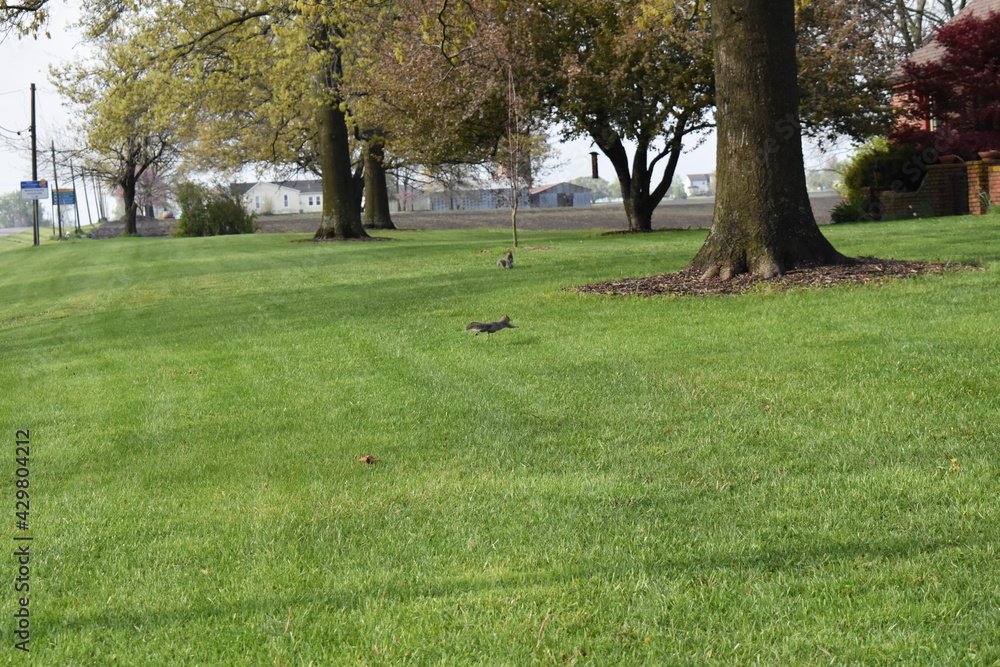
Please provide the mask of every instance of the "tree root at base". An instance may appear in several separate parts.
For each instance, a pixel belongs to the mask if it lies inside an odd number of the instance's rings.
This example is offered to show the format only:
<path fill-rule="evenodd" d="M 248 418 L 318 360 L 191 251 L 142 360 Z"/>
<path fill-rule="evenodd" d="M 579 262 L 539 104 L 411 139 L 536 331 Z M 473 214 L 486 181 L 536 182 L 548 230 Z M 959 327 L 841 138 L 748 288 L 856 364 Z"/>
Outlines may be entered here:
<path fill-rule="evenodd" d="M 693 296 L 728 295 L 745 293 L 754 290 L 785 290 L 799 288 L 822 288 L 840 285 L 881 284 L 889 280 L 927 274 L 942 274 L 949 271 L 968 270 L 982 270 L 978 265 L 877 259 L 873 257 L 860 257 L 846 263 L 793 269 L 783 274 L 767 277 L 743 273 L 724 278 L 722 273 L 707 277 L 705 270 L 688 267 L 677 272 L 632 279 L 625 279 L 571 288 L 585 294 L 656 296 L 660 295 Z"/>

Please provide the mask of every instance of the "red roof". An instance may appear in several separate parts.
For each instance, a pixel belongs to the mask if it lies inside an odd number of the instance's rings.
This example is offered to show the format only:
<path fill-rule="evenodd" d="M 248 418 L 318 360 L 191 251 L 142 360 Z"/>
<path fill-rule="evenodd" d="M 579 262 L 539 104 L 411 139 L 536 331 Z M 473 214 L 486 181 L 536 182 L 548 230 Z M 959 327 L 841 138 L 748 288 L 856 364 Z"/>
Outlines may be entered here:
<path fill-rule="evenodd" d="M 985 17 L 991 10 L 1000 14 L 1000 0 L 972 0 L 961 10 L 948 23 L 970 16 Z M 908 56 L 910 61 L 917 64 L 932 62 L 941 58 L 944 54 L 945 50 L 935 38 Z"/>

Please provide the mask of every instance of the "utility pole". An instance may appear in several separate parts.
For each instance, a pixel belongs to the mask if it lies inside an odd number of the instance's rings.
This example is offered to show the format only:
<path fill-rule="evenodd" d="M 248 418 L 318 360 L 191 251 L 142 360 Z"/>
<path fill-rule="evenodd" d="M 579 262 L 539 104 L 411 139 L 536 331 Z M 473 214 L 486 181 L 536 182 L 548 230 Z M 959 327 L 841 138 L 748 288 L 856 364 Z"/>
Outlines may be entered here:
<path fill-rule="evenodd" d="M 103 194 L 100 187 L 100 182 L 95 174 L 92 173 L 91 176 L 93 185 L 95 189 L 99 219 L 106 219 L 106 215 Z"/>
<path fill-rule="evenodd" d="M 30 103 L 31 125 L 30 129 L 32 157 L 32 181 L 38 181 L 37 162 L 37 147 L 36 142 L 37 138 L 36 127 L 36 109 L 35 100 L 36 87 L 33 82 L 30 86 Z M 33 245 L 37 247 L 40 243 L 39 224 L 39 205 L 38 200 L 34 200 L 33 205 Z"/>
<path fill-rule="evenodd" d="M 75 175 L 71 159 L 69 163 L 71 175 L 71 189 L 73 193 L 74 203 L 74 218 L 77 232 L 81 231 L 79 211 L 75 188 Z"/>
<path fill-rule="evenodd" d="M 83 183 L 83 191 L 85 199 L 85 207 L 88 217 L 88 225 L 93 225 L 92 217 L 89 205 L 89 196 L 87 190 L 86 172 L 82 172 L 81 176 Z M 71 174 L 72 172 L 72 161 L 71 163 Z"/>
<path fill-rule="evenodd" d="M 54 186 L 53 195 L 53 201 L 56 212 L 56 216 L 58 223 L 59 238 L 63 239 L 63 228 L 61 214 L 61 204 L 58 183 L 58 179 L 56 163 L 56 157 L 54 141 L 53 139 L 51 147 Z"/>

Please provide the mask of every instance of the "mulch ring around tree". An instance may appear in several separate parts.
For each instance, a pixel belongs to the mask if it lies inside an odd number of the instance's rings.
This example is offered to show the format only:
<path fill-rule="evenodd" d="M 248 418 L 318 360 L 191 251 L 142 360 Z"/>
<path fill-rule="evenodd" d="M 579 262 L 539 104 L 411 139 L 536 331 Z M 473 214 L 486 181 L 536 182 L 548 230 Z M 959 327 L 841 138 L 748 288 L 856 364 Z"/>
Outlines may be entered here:
<path fill-rule="evenodd" d="M 146 237 L 168 237 L 174 233 L 179 221 L 175 219 L 158 219 L 136 215 L 137 236 Z M 87 233 L 87 237 L 91 239 L 110 239 L 120 237 L 124 232 L 124 219 L 118 219 L 100 224 Z"/>
<path fill-rule="evenodd" d="M 694 296 L 735 295 L 761 288 L 780 291 L 798 288 L 822 288 L 840 285 L 880 284 L 889 280 L 927 274 L 939 275 L 946 272 L 964 270 L 982 270 L 981 266 L 966 264 L 887 260 L 870 257 L 859 257 L 854 264 L 835 265 L 791 270 L 784 275 L 769 279 L 748 275 L 741 275 L 729 280 L 703 279 L 701 271 L 687 268 L 677 272 L 640 278 L 618 280 L 576 287 L 577 292 L 607 295 L 621 295 L 654 296 L 661 295 Z"/>
<path fill-rule="evenodd" d="M 384 237 L 365 236 L 367 237 L 347 238 L 319 238 L 313 237 L 302 239 L 294 239 L 289 242 L 296 243 L 325 243 L 332 242 L 336 243 L 349 242 L 367 242 L 388 241 L 392 241 L 392 238 Z"/>
<path fill-rule="evenodd" d="M 695 229 L 703 229 L 706 227 L 698 227 L 694 226 L 684 227 L 679 226 L 675 227 L 671 227 L 646 230 L 633 230 L 629 229 L 621 230 L 612 230 L 601 233 L 600 236 L 636 235 L 668 232 L 689 231 Z"/>

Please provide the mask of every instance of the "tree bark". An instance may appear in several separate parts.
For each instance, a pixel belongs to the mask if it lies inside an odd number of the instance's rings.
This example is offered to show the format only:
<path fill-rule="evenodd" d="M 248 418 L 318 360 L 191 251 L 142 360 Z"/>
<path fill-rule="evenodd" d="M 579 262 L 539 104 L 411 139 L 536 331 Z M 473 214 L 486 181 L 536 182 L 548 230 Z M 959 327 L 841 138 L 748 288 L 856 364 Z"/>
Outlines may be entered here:
<path fill-rule="evenodd" d="M 712 6 L 712 28 L 715 56 L 717 107 L 717 190 L 712 230 L 690 266 L 702 271 L 706 278 L 728 279 L 743 272 L 771 278 L 793 268 L 848 262 L 822 235 L 816 223 L 807 194 L 798 113 L 797 69 L 795 51 L 794 0 L 716 0 Z"/>
<path fill-rule="evenodd" d="M 321 83 L 326 91 L 325 99 L 318 107 L 319 134 L 318 139 L 319 166 L 323 185 L 322 216 L 319 228 L 313 237 L 317 239 L 344 239 L 367 238 L 361 219 L 361 189 L 352 170 L 350 136 L 344 102 L 338 91 L 343 74 L 342 55 L 333 38 L 339 28 L 326 24 L 319 24 L 310 38 L 312 47 L 330 58 L 324 70 Z"/>
<path fill-rule="evenodd" d="M 319 159 L 323 188 L 322 216 L 320 226 L 313 238 L 320 239 L 348 239 L 369 237 L 362 224 L 358 200 L 356 196 L 350 155 L 349 134 L 345 113 L 341 110 L 338 100 L 332 99 L 320 107 Z"/>
<path fill-rule="evenodd" d="M 121 181 L 122 192 L 124 208 L 124 235 L 137 235 L 137 225 L 136 221 L 138 205 L 136 199 L 136 190 L 137 178 L 134 174 L 134 166 Z"/>
<path fill-rule="evenodd" d="M 608 158 L 614 168 L 621 187 L 621 193 L 629 231 L 640 232 L 647 232 L 651 230 L 652 207 L 649 207 L 645 193 L 649 191 L 647 174 L 636 173 L 631 169 L 627 153 L 619 135 L 612 128 L 604 127 L 598 132 L 591 132 L 591 136 L 598 147 Z M 644 154 L 646 146 L 636 146 L 636 161 L 640 154 Z"/>
<path fill-rule="evenodd" d="M 649 141 L 641 140 L 637 142 L 636 151 L 630 166 L 627 153 L 619 136 L 608 127 L 599 133 L 590 133 L 596 144 L 612 163 L 619 181 L 629 232 L 652 232 L 652 216 L 655 210 L 666 194 L 672 181 L 676 166 L 683 147 L 682 141 L 685 130 L 682 120 L 664 152 L 651 163 L 648 158 Z M 654 165 L 662 156 L 669 156 L 665 168 L 664 175 L 657 186 L 653 187 L 652 179 Z"/>
<path fill-rule="evenodd" d="M 365 200 L 364 215 L 364 227 L 375 229 L 396 229 L 391 217 L 386 174 L 384 153 L 382 139 L 378 137 L 372 137 L 364 142 L 364 196 Z"/>

